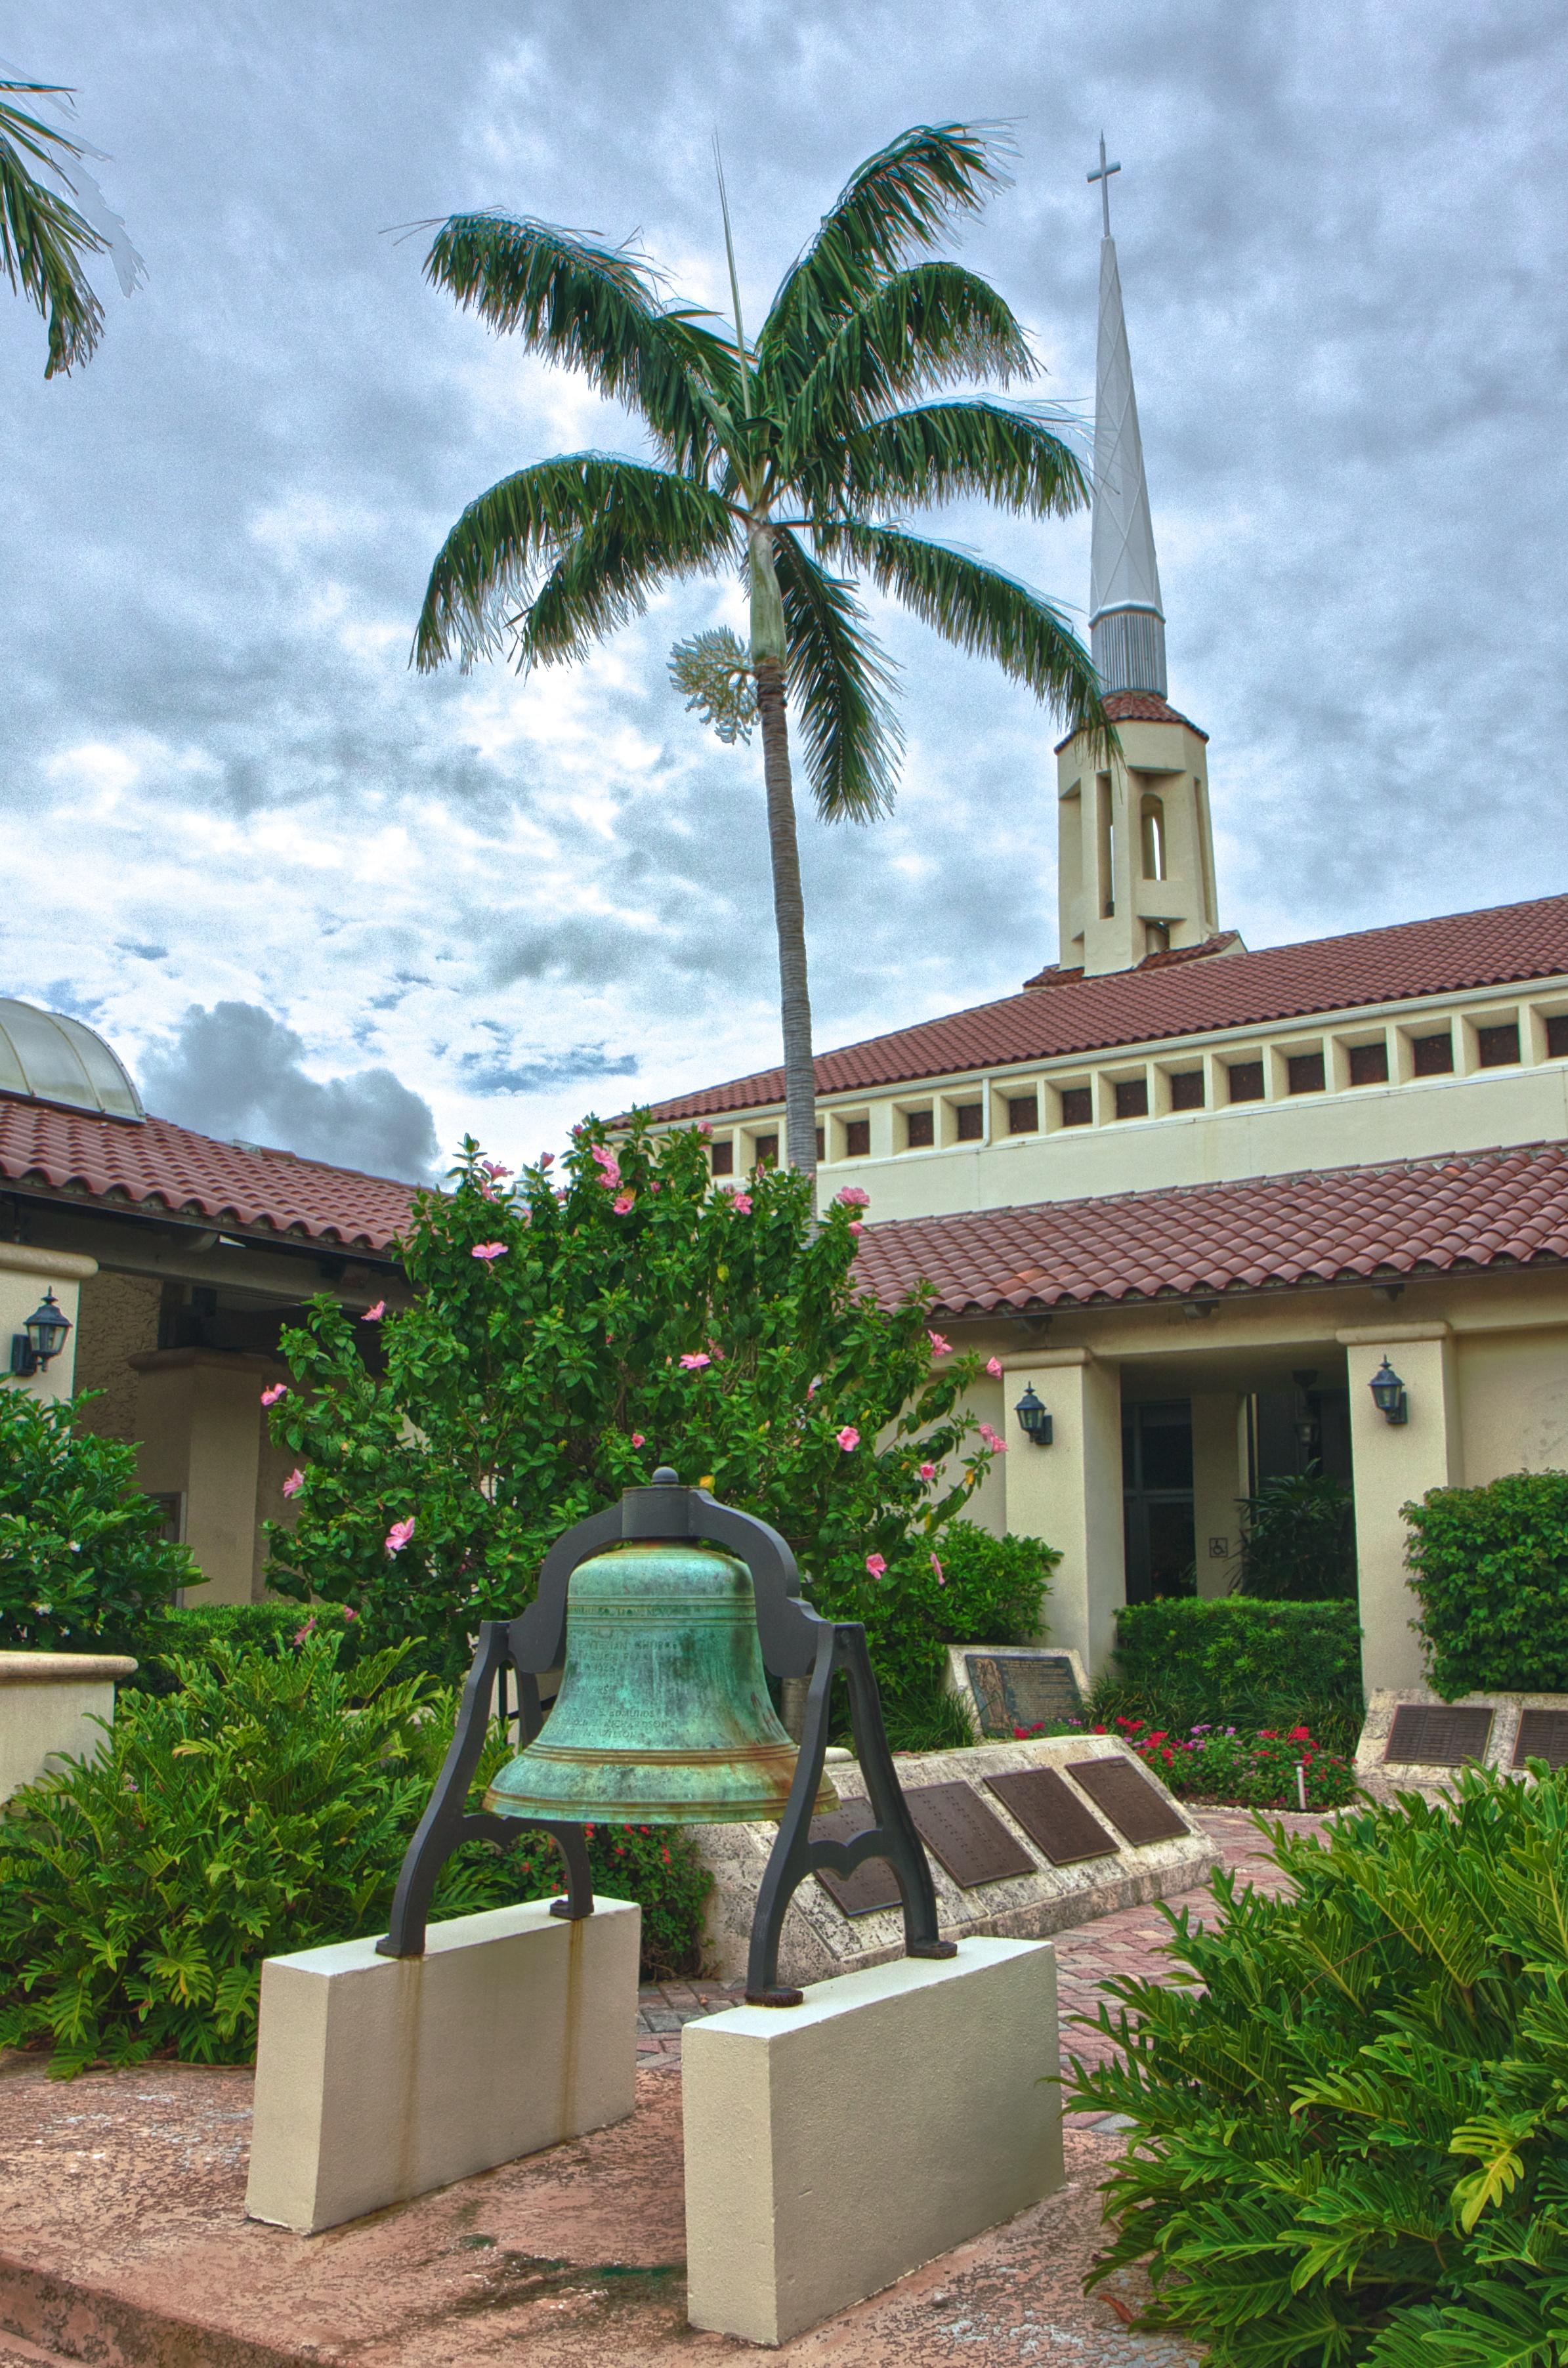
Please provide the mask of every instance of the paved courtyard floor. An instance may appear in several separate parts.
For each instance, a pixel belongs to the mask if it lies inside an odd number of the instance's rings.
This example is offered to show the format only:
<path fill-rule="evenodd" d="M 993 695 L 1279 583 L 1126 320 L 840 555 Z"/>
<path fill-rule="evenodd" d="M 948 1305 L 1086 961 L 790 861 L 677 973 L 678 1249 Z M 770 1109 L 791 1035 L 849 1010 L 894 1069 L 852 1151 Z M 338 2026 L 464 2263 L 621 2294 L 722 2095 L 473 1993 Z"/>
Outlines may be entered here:
<path fill-rule="evenodd" d="M 750 2346 L 686 2326 L 678 2055 L 681 2025 L 727 2000 L 716 1987 L 693 1983 L 643 1994 L 637 2111 L 627 2123 L 309 2239 L 244 2219 L 252 2081 L 248 2071 L 156 2064 L 51 2083 L 36 2055 L 0 2058 L 0 2368 L 506 2368 L 525 2356 L 529 2368 L 687 2368 L 719 2357 L 756 2358 Z M 1187 2368 L 1192 2347 L 1131 2332 L 1125 2313 L 1140 2297 L 1131 2272 L 1113 2294 L 1085 2298 L 1080 2282 L 1100 2242 L 1097 2185 L 1119 2142 L 1116 2129 L 1092 2118 L 1066 2133 L 1067 2185 L 1046 2202 L 782 2348 L 790 2368 Z M 1065 2015 L 1090 2007 L 1107 1974 L 1158 1966 L 1164 1919 L 1153 1909 L 1130 1909 L 1056 1937 Z M 1232 1862 L 1267 1881 L 1255 1828 L 1239 1812 L 1206 1818 Z M 1085 2052 L 1086 2036 L 1065 2027 L 1064 2046 Z"/>

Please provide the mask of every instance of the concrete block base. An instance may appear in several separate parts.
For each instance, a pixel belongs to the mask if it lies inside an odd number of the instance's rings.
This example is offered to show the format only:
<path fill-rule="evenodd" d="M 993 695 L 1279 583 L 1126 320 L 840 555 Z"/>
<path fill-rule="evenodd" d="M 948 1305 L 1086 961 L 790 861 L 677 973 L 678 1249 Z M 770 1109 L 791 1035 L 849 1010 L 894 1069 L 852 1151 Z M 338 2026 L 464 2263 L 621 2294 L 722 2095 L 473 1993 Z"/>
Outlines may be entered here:
<path fill-rule="evenodd" d="M 116 1682 L 133 1675 L 138 1663 L 129 1656 L 50 1652 L 4 1652 L 0 1654 L 0 1801 L 72 1760 L 94 1759 L 105 1748 L 106 1737 L 98 1721 L 113 1722 Z"/>
<path fill-rule="evenodd" d="M 1497 1772 L 1528 1778 L 1525 1767 L 1515 1763 L 1519 1751 L 1528 1748 L 1528 1729 L 1521 1744 L 1521 1726 L 1527 1712 L 1544 1712 L 1560 1717 L 1568 1711 L 1568 1695 L 1517 1692 L 1470 1693 L 1448 1702 L 1428 1686 L 1415 1685 L 1376 1689 L 1370 1693 L 1355 1761 L 1358 1783 L 1376 1800 L 1392 1803 L 1401 1793 L 1416 1793 L 1434 1802 L 1448 1798 L 1457 1782 L 1460 1769 L 1444 1763 L 1392 1761 L 1386 1759 L 1398 1710 L 1409 1704 L 1437 1710 L 1485 1710 L 1492 1715 L 1479 1763 Z"/>
<path fill-rule="evenodd" d="M 631 1903 L 597 1898 L 594 1915 L 573 1923 L 550 1917 L 547 1902 L 532 1902 L 431 1925 L 423 1959 L 379 1957 L 369 1938 L 268 1960 L 263 1967 L 253 2139 L 246 2204 L 248 2215 L 308 2234 L 337 2225 L 623 2119 L 633 2111 L 640 1910 Z"/>
<path fill-rule="evenodd" d="M 991 1938 L 963 1941 L 953 1961 L 904 1960 L 816 1984 L 794 2009 L 741 2007 L 685 2027 L 683 2080 L 689 2318 L 693 2326 L 776 2346 L 1051 2194 L 1063 2181 L 1060 2101 L 1058 2055 L 1054 1952 L 1049 1944 Z"/>

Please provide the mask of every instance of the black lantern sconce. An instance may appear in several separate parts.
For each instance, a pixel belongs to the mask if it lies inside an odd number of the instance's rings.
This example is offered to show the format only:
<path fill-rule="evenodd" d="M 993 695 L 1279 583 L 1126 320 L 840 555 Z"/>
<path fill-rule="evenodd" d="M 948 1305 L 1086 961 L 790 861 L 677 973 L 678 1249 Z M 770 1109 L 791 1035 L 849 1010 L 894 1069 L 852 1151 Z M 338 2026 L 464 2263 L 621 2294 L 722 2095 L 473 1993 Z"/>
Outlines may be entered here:
<path fill-rule="evenodd" d="M 1381 1367 L 1369 1384 L 1375 1404 L 1390 1425 L 1403 1425 L 1408 1422 L 1408 1396 L 1405 1385 L 1385 1355 Z"/>
<path fill-rule="evenodd" d="M 1035 1392 L 1031 1382 L 1026 1384 L 1026 1391 L 1014 1408 L 1020 1426 L 1030 1441 L 1037 1447 L 1049 1447 L 1053 1441 L 1053 1417 Z"/>
<path fill-rule="evenodd" d="M 13 1376 L 28 1378 L 46 1368 L 62 1349 L 72 1326 L 55 1298 L 52 1289 L 48 1289 L 39 1307 L 26 1320 L 22 1331 L 12 1337 L 10 1368 Z"/>

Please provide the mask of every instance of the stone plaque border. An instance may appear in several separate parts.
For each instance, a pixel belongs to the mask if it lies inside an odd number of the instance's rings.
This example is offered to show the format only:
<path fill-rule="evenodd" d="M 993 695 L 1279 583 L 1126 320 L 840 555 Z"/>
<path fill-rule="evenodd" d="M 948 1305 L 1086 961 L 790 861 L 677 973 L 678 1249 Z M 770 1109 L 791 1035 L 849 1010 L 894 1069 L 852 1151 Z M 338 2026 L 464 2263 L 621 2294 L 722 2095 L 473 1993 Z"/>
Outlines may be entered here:
<path fill-rule="evenodd" d="M 982 1743 L 1010 1739 L 986 1729 L 984 1706 L 978 1694 L 968 1666 L 970 1656 L 1002 1662 L 1047 1658 L 1062 1662 L 1082 1706 L 1087 1703 L 1089 1684 L 1082 1656 L 1074 1649 L 1046 1642 L 1022 1646 L 1005 1646 L 976 1643 L 948 1646 L 944 1690 L 958 1698 L 967 1712 L 974 1734 Z"/>
<path fill-rule="evenodd" d="M 1371 1694 L 1356 1755 L 1357 1782 L 1374 1800 L 1390 1801 L 1402 1792 L 1418 1793 L 1435 1800 L 1451 1789 L 1460 1770 L 1454 1763 L 1389 1760 L 1386 1754 L 1398 1713 L 1414 1709 L 1484 1711 L 1492 1714 L 1488 1738 L 1477 1760 L 1461 1764 L 1481 1765 L 1506 1774 L 1527 1775 L 1518 1756 L 1527 1713 L 1546 1713 L 1568 1723 L 1568 1695 L 1517 1692 L 1471 1693 L 1448 1704 L 1432 1689 L 1414 1685 L 1392 1689 L 1378 1689 Z"/>

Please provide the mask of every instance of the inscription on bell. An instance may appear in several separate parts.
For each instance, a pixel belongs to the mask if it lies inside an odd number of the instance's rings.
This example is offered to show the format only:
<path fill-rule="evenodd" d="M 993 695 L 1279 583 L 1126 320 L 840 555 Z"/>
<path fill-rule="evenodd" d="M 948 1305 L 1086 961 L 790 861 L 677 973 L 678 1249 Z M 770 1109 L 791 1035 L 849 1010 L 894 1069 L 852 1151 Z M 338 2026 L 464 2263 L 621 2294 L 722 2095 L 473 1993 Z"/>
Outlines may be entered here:
<path fill-rule="evenodd" d="M 1188 1827 L 1171 1802 L 1129 1760 L 1116 1756 L 1069 1763 L 1067 1771 L 1129 1841 L 1138 1846 L 1186 1836 Z"/>
<path fill-rule="evenodd" d="M 1384 1755 L 1384 1764 L 1420 1764 L 1450 1767 L 1483 1759 L 1490 1735 L 1493 1714 L 1490 1708 L 1422 1704 L 1401 1704 L 1396 1711 Z"/>
<path fill-rule="evenodd" d="M 1568 1712 L 1536 1708 L 1523 1709 L 1512 1765 L 1517 1769 L 1524 1768 L 1530 1758 L 1543 1759 L 1554 1770 L 1568 1764 Z"/>
<path fill-rule="evenodd" d="M 1116 1854 L 1119 1844 L 1053 1769 L 1040 1768 L 992 1776 L 984 1781 L 1052 1865 L 1062 1866 Z"/>
<path fill-rule="evenodd" d="M 1037 1873 L 1037 1863 L 968 1783 L 958 1782 L 909 1789 L 905 1795 L 919 1837 L 957 1884 L 965 1889 L 991 1882 Z"/>
<path fill-rule="evenodd" d="M 1081 1718 L 1082 1705 L 1070 1658 L 1064 1654 L 1045 1652 L 1028 1655 L 969 1653 L 963 1657 L 985 1733 L 1012 1735 L 1014 1730 Z"/>
<path fill-rule="evenodd" d="M 901 1893 L 891 1865 L 882 1859 L 867 1859 L 846 1877 L 819 1866 L 814 1870 L 818 1882 L 846 1916 L 853 1918 L 901 1905 Z M 868 1804 L 862 1803 L 812 1819 L 811 1839 L 847 1842 L 868 1828 L 874 1816 Z"/>

